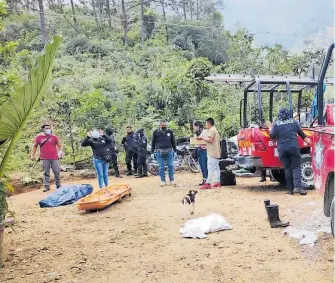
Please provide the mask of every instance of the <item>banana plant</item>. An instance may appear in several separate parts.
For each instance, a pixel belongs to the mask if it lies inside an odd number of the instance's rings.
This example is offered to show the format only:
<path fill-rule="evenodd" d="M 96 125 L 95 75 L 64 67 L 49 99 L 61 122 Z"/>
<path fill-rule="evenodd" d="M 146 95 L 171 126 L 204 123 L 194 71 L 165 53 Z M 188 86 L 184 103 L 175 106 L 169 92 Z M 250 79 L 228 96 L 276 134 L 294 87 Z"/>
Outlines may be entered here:
<path fill-rule="evenodd" d="M 52 71 L 56 52 L 60 44 L 61 40 L 60 36 L 55 35 L 52 42 L 46 45 L 42 54 L 38 56 L 36 67 L 30 70 L 28 79 L 21 89 L 9 97 L 4 103 L 0 105 L 0 148 L 5 148 L 4 155 L 0 163 L 0 268 L 4 264 L 3 241 L 3 235 L 5 223 L 5 218 L 8 211 L 8 207 L 6 198 L 9 186 L 4 177 L 5 169 L 15 144 L 19 138 L 22 130 L 40 99 L 47 91 L 50 87 L 52 82 Z"/>

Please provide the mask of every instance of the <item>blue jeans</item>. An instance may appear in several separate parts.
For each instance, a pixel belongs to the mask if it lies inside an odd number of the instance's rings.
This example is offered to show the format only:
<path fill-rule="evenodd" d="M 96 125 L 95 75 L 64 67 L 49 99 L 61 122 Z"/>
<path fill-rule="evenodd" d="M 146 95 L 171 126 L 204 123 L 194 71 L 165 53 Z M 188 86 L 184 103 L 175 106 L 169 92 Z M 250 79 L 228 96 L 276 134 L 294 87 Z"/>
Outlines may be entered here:
<path fill-rule="evenodd" d="M 174 157 L 174 151 L 171 149 L 170 149 L 167 156 L 165 157 L 162 156 L 160 151 L 158 149 L 156 153 L 155 153 L 159 167 L 159 171 L 160 177 L 162 182 L 165 182 L 165 162 L 167 162 L 169 176 L 169 180 L 172 181 L 174 181 L 174 163 L 173 165 Z"/>
<path fill-rule="evenodd" d="M 200 148 L 197 149 L 197 154 L 198 160 L 200 167 L 202 173 L 203 179 L 207 179 L 208 177 L 207 159 L 207 151 Z"/>
<path fill-rule="evenodd" d="M 93 157 L 93 163 L 95 168 L 97 172 L 98 181 L 99 185 L 99 188 L 102 188 L 108 186 L 108 175 L 109 163 L 106 162 L 97 158 Z"/>

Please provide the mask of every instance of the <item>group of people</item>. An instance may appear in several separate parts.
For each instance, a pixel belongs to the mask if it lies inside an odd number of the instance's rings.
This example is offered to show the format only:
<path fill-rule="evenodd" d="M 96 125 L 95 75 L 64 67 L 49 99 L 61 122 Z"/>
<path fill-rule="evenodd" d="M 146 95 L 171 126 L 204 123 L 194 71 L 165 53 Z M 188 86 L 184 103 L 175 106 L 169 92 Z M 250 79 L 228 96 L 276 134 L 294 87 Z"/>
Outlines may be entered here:
<path fill-rule="evenodd" d="M 285 175 L 289 194 L 297 192 L 304 196 L 306 192 L 301 180 L 300 165 L 301 161 L 300 150 L 297 138 L 297 133 L 309 145 L 311 140 L 303 132 L 298 122 L 290 117 L 289 110 L 284 108 L 279 111 L 278 119 L 274 124 L 267 122 L 270 132 L 270 137 L 277 140 L 279 156 L 285 170 Z M 205 127 L 200 121 L 193 122 L 193 128 L 196 134 L 195 139 L 200 140 L 197 150 L 197 155 L 203 178 L 200 184 L 202 190 L 221 187 L 221 175 L 219 161 L 221 156 L 220 137 L 212 118 L 207 118 Z M 117 158 L 117 151 L 113 134 L 113 129 L 109 128 L 104 130 L 93 129 L 80 144 L 84 147 L 91 147 L 93 154 L 93 163 L 97 173 L 99 188 L 108 187 L 108 171 L 111 163 L 113 167 L 115 176 L 120 177 Z M 51 126 L 45 123 L 42 127 L 42 134 L 36 135 L 31 156 L 31 160 L 36 160 L 36 151 L 40 146 L 40 158 L 44 172 L 44 191 L 50 190 L 50 167 L 55 176 L 56 188 L 61 187 L 60 176 L 59 160 L 63 155 L 63 149 L 60 138 L 52 134 Z M 176 186 L 174 175 L 174 159 L 176 152 L 176 143 L 173 131 L 168 128 L 166 120 L 161 120 L 158 128 L 152 134 L 151 152 L 157 160 L 159 167 L 159 173 L 162 187 L 166 185 L 165 169 L 167 164 L 170 185 Z M 147 147 L 148 141 L 143 128 L 134 132 L 130 125 L 126 129 L 127 134 L 121 142 L 126 152 L 127 176 L 134 175 L 138 178 L 148 177 L 146 158 L 149 153 Z M 266 171 L 262 171 L 262 181 L 265 180 Z M 212 175 L 216 178 L 212 184 Z"/>

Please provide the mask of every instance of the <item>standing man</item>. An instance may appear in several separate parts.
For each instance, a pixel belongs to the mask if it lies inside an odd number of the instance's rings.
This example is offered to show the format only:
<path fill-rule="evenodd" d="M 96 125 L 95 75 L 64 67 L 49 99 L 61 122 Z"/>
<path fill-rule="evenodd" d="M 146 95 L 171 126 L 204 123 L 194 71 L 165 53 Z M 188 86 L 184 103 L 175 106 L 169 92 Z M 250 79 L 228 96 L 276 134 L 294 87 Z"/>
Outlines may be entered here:
<path fill-rule="evenodd" d="M 214 120 L 212 118 L 208 118 L 206 121 L 207 137 L 203 136 L 195 137 L 199 140 L 204 140 L 207 144 L 207 156 L 208 160 L 207 164 L 208 170 L 208 177 L 205 184 L 200 189 L 209 189 L 219 187 L 221 187 L 220 177 L 220 173 L 219 160 L 221 156 L 220 141 L 220 136 L 214 124 Z M 215 172 L 215 183 L 211 186 L 211 178 Z"/>
<path fill-rule="evenodd" d="M 202 182 L 198 185 L 202 185 L 201 186 L 205 184 L 208 177 L 207 158 L 207 150 L 206 145 L 200 145 L 197 149 L 196 151 L 203 178 Z M 205 132 L 203 124 L 199 121 L 195 121 L 193 124 L 193 128 L 197 137 L 203 137 Z"/>
<path fill-rule="evenodd" d="M 142 129 L 137 130 L 138 137 L 137 144 L 137 150 L 138 156 L 137 160 L 138 172 L 138 176 L 135 177 L 138 178 L 148 177 L 146 160 L 147 154 L 147 138 L 144 133 L 144 129 L 140 128 Z"/>
<path fill-rule="evenodd" d="M 136 176 L 137 174 L 137 159 L 138 157 L 136 149 L 136 141 L 137 137 L 133 130 L 131 126 L 127 126 L 126 131 L 127 135 L 123 138 L 121 143 L 122 143 L 126 152 L 126 156 L 125 160 L 127 167 L 127 171 L 126 175 L 129 176 L 133 175 L 132 170 L 132 163 L 133 161 L 134 172 Z"/>
<path fill-rule="evenodd" d="M 174 179 L 174 163 L 173 165 L 174 155 L 176 150 L 176 146 L 174 134 L 172 130 L 167 128 L 167 122 L 161 119 L 159 128 L 154 131 L 152 137 L 152 153 L 155 153 L 159 166 L 159 170 L 161 182 L 162 187 L 166 185 L 165 174 L 165 162 L 167 162 L 169 175 L 170 185 L 176 186 Z"/>
<path fill-rule="evenodd" d="M 271 122 L 267 122 L 270 132 L 270 137 L 273 139 L 277 139 L 279 157 L 284 167 L 285 171 L 285 177 L 288 188 L 288 194 L 293 195 L 294 193 L 298 193 L 301 195 L 306 195 L 307 193 L 304 186 L 301 182 L 301 155 L 298 140 L 297 133 L 308 145 L 312 141 L 304 134 L 298 121 L 292 118 L 291 117 L 289 109 L 285 108 L 280 108 L 278 116 L 278 120 L 272 126 Z"/>
<path fill-rule="evenodd" d="M 42 127 L 42 133 L 35 137 L 34 143 L 31 154 L 31 160 L 35 160 L 36 156 L 36 151 L 39 146 L 40 148 L 40 155 L 39 160 L 41 160 L 44 172 L 44 188 L 43 192 L 46 192 L 50 190 L 50 169 L 51 167 L 55 177 L 56 188 L 61 188 L 60 175 L 59 160 L 63 155 L 62 145 L 60 140 L 57 136 L 52 134 L 51 126 L 45 123 Z"/>
<path fill-rule="evenodd" d="M 109 148 L 112 159 L 113 160 L 111 160 L 114 171 L 114 174 L 116 178 L 122 178 L 120 175 L 117 160 L 117 154 L 115 146 L 115 140 L 113 134 L 114 134 L 114 130 L 110 127 L 105 130 L 105 134 L 111 139 L 111 143 L 109 144 Z"/>

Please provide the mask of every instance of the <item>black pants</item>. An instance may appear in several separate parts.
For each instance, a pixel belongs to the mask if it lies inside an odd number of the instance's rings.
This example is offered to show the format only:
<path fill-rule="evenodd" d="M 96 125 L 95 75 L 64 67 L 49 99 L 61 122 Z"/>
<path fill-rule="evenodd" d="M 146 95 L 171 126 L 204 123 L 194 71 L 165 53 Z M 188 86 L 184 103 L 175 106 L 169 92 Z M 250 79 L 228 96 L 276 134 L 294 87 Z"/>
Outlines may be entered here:
<path fill-rule="evenodd" d="M 137 162 L 138 154 L 136 152 L 132 151 L 131 151 L 130 150 L 126 152 L 126 156 L 125 161 L 127 166 L 127 170 L 130 171 L 131 171 L 132 167 L 132 161 L 133 163 L 133 167 L 136 173 L 137 171 L 137 167 L 138 169 Z"/>
<path fill-rule="evenodd" d="M 138 167 L 138 171 L 139 175 L 147 175 L 147 171 L 146 156 L 142 155 L 138 155 L 137 162 Z"/>
<path fill-rule="evenodd" d="M 113 154 L 112 155 L 112 159 L 111 163 L 114 170 L 114 174 L 117 175 L 119 175 L 119 172 L 117 160 L 117 154 L 115 153 Z"/>
<path fill-rule="evenodd" d="M 287 185 L 288 190 L 293 191 L 294 188 L 302 189 L 301 178 L 301 168 L 300 170 L 301 162 L 301 158 L 300 149 L 298 148 L 289 148 L 285 149 L 280 149 L 279 152 L 279 156 L 285 170 L 285 177 Z"/>

